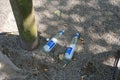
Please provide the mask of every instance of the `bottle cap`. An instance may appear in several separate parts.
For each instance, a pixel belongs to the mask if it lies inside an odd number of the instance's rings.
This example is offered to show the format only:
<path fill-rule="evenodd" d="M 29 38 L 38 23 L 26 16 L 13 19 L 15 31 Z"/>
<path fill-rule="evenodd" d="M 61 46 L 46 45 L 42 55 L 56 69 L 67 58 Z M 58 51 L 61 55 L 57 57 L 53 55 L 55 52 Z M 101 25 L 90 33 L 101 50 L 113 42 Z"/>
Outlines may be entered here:
<path fill-rule="evenodd" d="M 64 30 L 63 30 L 58 33 L 64 34 Z"/>
<path fill-rule="evenodd" d="M 75 36 L 76 37 L 78 38 L 80 35 L 79 33 L 76 33 Z"/>

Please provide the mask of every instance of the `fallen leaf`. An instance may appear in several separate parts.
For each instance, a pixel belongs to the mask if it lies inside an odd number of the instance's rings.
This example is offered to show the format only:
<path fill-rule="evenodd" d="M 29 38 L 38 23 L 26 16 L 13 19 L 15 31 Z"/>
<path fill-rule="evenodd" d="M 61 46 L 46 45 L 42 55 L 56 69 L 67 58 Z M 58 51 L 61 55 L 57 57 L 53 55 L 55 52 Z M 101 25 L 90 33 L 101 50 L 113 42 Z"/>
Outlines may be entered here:
<path fill-rule="evenodd" d="M 54 13 L 56 14 L 54 15 L 61 16 L 61 11 L 60 10 L 56 10 Z"/>
<path fill-rule="evenodd" d="M 84 45 L 85 42 L 83 38 L 80 37 L 79 39 L 81 44 Z"/>
<path fill-rule="evenodd" d="M 69 25 L 65 23 L 64 26 L 67 27 Z"/>
<path fill-rule="evenodd" d="M 79 40 L 84 41 L 84 39 L 83 38 L 79 38 Z"/>

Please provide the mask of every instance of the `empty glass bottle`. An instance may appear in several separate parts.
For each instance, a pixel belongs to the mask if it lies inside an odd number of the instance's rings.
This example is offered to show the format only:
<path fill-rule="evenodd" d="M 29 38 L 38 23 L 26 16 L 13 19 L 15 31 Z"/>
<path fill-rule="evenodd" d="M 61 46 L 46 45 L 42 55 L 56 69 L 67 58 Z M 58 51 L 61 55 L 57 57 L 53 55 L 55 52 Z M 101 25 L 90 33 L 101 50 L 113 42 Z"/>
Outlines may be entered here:
<path fill-rule="evenodd" d="M 67 48 L 65 52 L 65 55 L 63 61 L 66 62 L 70 61 L 72 59 L 74 51 L 75 51 L 77 41 L 79 36 L 80 36 L 79 33 L 76 33 L 74 37 L 73 37 L 71 42 L 69 46 Z"/>
<path fill-rule="evenodd" d="M 64 34 L 64 30 L 60 31 L 52 38 L 45 44 L 42 50 L 43 51 L 46 53 L 50 52 L 57 43 L 59 38 L 62 38 L 60 37 Z"/>

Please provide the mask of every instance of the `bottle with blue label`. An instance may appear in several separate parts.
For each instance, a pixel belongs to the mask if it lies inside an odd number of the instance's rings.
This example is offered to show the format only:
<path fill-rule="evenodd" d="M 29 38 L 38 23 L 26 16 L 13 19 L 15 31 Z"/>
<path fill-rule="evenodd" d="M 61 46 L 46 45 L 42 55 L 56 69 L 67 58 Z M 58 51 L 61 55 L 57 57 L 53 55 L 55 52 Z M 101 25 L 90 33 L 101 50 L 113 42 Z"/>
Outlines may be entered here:
<path fill-rule="evenodd" d="M 61 38 L 64 33 L 64 30 L 63 30 L 61 31 L 60 31 L 51 39 L 44 45 L 43 50 L 46 54 L 47 53 L 51 51 L 57 43 L 59 38 Z"/>
<path fill-rule="evenodd" d="M 64 58 L 66 60 L 71 60 L 73 56 L 73 54 L 75 50 L 77 41 L 80 35 L 79 33 L 76 33 L 69 46 L 70 47 L 67 47 Z"/>

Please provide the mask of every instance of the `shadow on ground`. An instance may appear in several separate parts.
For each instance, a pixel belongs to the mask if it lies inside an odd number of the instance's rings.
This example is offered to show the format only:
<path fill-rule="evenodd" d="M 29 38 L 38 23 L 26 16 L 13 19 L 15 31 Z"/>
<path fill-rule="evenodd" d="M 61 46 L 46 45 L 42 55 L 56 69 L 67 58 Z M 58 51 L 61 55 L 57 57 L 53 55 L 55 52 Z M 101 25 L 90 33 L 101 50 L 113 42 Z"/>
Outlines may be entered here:
<path fill-rule="evenodd" d="M 32 80 L 79 80 L 81 75 L 84 73 L 80 70 L 84 65 L 90 61 L 94 63 L 95 64 L 98 71 L 95 80 L 107 80 L 112 80 L 113 71 L 112 67 L 114 60 L 114 55 L 116 51 L 116 50 L 120 48 L 120 22 L 119 24 L 120 17 L 119 12 L 120 14 L 120 6 L 116 4 L 116 5 L 111 3 L 110 0 L 103 0 L 105 1 L 97 0 L 76 0 L 78 1 L 70 0 L 61 0 L 57 1 L 51 0 L 37 0 L 36 2 L 40 3 L 39 7 L 35 5 L 35 9 L 38 28 L 38 32 L 41 32 L 39 39 L 40 44 L 38 48 L 36 50 L 32 51 L 27 51 L 22 49 L 19 45 L 19 39 L 18 35 L 9 33 L 1 33 L 0 36 L 0 50 L 5 54 L 19 67 L 23 69 L 30 70 L 37 70 L 38 72 L 33 74 L 29 74 L 25 79 Z M 76 60 L 72 60 L 69 65 L 68 65 L 64 68 L 60 61 L 58 59 L 58 55 L 64 53 L 66 47 L 69 43 L 72 37 L 76 32 L 79 32 L 83 38 L 85 42 L 85 44 L 81 44 L 79 39 L 77 45 L 78 47 L 75 53 L 74 58 L 76 58 Z M 49 38 L 56 34 L 60 29 L 65 29 L 65 39 L 61 39 L 59 44 L 50 52 L 50 56 L 42 56 L 38 59 L 34 57 L 33 58 L 33 54 L 40 54 L 40 51 L 43 46 L 46 42 L 46 38 L 48 37 Z M 55 10 L 60 10 L 61 12 L 61 16 L 57 17 L 54 13 Z"/>
<path fill-rule="evenodd" d="M 73 59 L 66 67 L 63 67 L 63 64 L 58 60 L 58 56 L 59 54 L 63 54 L 65 50 L 65 47 L 58 45 L 49 53 L 49 56 L 41 56 L 38 58 L 35 57 L 31 54 L 40 54 L 40 51 L 42 47 L 45 43 L 45 38 L 39 36 L 39 40 L 40 44 L 38 48 L 36 50 L 32 51 L 28 51 L 24 50 L 20 47 L 18 39 L 19 39 L 18 35 L 16 35 L 8 33 L 2 33 L 1 32 L 0 37 L 2 40 L 0 40 L 0 50 L 12 60 L 15 65 L 20 68 L 22 69 L 31 70 L 36 70 L 37 72 L 31 74 L 27 74 L 27 77 L 25 79 L 33 80 L 37 79 L 52 80 L 62 80 L 62 79 L 66 80 L 79 79 L 80 77 L 84 72 L 81 71 L 81 68 L 89 61 L 86 56 L 92 57 L 91 58 L 91 60 L 89 60 L 95 64 L 98 71 L 97 75 L 96 76 L 95 80 L 97 80 L 102 77 L 104 76 L 107 77 L 102 79 L 105 80 L 107 78 L 111 79 L 113 74 L 113 70 L 111 66 L 104 64 L 103 65 L 103 60 L 104 61 L 112 57 L 114 57 L 113 56 L 115 52 L 114 50 L 109 51 L 100 53 L 94 55 L 91 53 L 85 53 L 83 52 L 79 54 L 79 52 L 75 52 L 74 58 L 76 58 L 76 60 Z M 8 77 L 12 80 L 18 79 L 16 78 L 11 79 L 11 77 L 10 76 Z M 68 76 L 71 75 L 71 77 Z"/>
<path fill-rule="evenodd" d="M 60 76 L 59 73 L 57 73 L 60 77 L 56 80 L 62 80 L 62 79 L 63 75 L 65 77 L 67 77 L 63 79 L 68 80 L 78 80 L 80 76 L 79 73 L 75 72 L 80 70 L 79 68 L 89 61 L 94 61 L 97 66 L 99 70 L 102 73 L 94 80 L 98 80 L 102 78 L 102 80 L 112 80 L 112 73 L 111 66 L 113 66 L 114 61 L 113 54 L 114 56 L 116 50 L 120 48 L 120 22 L 119 24 L 120 17 L 119 12 L 120 14 L 120 3 L 116 1 L 108 0 L 100 1 L 102 0 L 79 0 L 75 1 L 67 0 L 66 1 L 62 0 L 57 1 L 51 0 L 46 0 L 45 2 L 41 3 L 40 7 L 35 7 L 36 14 L 38 19 L 38 29 L 42 34 L 45 37 L 49 37 L 58 31 L 62 29 L 65 29 L 66 31 L 65 35 L 67 43 L 68 44 L 71 39 L 71 35 L 72 35 L 76 32 L 80 32 L 85 41 L 85 43 L 82 47 L 78 40 L 78 46 L 82 48 L 82 49 L 77 50 L 75 57 L 77 57 L 78 61 L 71 63 L 71 65 L 67 71 L 60 72 L 64 74 Z M 60 10 L 61 12 L 61 16 L 57 16 L 53 13 L 57 10 Z M 74 73 L 71 72 L 73 72 L 74 70 Z"/>

